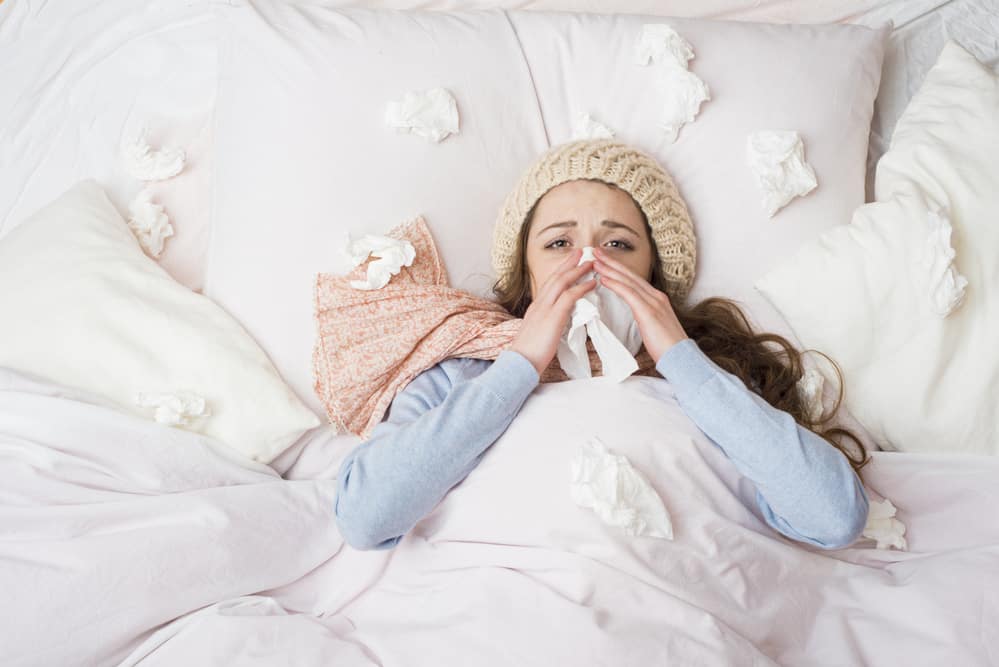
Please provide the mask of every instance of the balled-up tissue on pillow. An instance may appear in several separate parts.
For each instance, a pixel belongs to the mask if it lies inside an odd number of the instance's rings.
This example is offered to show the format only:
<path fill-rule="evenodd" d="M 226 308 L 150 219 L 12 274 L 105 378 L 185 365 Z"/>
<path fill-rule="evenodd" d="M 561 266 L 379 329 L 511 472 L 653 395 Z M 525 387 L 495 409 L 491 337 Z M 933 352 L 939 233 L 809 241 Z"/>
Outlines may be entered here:
<path fill-rule="evenodd" d="M 815 173 L 811 166 L 805 161 L 802 141 L 798 131 L 784 131 L 762 130 L 750 134 L 747 140 L 746 155 L 747 161 L 757 180 L 768 217 L 772 217 L 797 196 L 804 196 L 813 190 L 817 185 Z"/>

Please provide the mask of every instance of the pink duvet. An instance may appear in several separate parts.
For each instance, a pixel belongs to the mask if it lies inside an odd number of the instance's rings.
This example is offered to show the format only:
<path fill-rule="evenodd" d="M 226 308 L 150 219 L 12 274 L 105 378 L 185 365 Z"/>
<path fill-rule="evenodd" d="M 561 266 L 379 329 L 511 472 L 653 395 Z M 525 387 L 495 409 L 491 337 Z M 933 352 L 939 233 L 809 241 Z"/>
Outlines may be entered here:
<path fill-rule="evenodd" d="M 999 458 L 877 453 L 863 474 L 871 492 L 891 498 L 908 528 L 909 552 L 883 551 L 866 541 L 829 553 L 781 538 L 750 508 L 754 488 L 681 412 L 665 380 L 637 376 L 617 385 L 598 378 L 540 385 L 476 469 L 392 551 L 357 552 L 342 543 L 332 518 L 333 483 L 326 479 L 286 481 L 264 467 L 244 462 L 202 437 L 128 417 L 3 371 L 0 375 L 0 585 L 5 594 L 0 611 L 0 664 L 444 665 L 991 665 L 999 660 Z M 628 536 L 571 502 L 568 463 L 584 439 L 595 434 L 614 452 L 626 455 L 657 489 L 673 519 L 673 541 Z M 286 477 L 328 476 L 354 442 L 319 431 L 302 446 Z"/>

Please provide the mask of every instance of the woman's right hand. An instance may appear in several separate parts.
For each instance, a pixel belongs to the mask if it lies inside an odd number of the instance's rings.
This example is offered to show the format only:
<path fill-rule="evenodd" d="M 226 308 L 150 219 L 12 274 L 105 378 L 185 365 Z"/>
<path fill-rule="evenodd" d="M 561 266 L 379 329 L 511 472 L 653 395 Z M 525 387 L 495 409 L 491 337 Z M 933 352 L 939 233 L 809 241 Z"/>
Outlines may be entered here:
<path fill-rule="evenodd" d="M 531 362 L 540 376 L 549 366 L 557 351 L 558 345 L 577 300 L 596 286 L 596 279 L 591 279 L 578 285 L 573 285 L 580 277 L 592 270 L 592 260 L 576 266 L 582 254 L 582 249 L 574 249 L 563 262 L 549 275 L 525 312 L 521 328 L 509 348 L 521 354 Z"/>

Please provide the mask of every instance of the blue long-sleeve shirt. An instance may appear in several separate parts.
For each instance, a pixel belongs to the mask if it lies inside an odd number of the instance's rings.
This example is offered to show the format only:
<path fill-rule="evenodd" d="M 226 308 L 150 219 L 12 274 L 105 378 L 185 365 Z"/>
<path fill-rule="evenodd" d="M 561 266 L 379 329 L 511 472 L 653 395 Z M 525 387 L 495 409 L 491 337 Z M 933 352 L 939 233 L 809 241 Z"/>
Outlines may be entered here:
<path fill-rule="evenodd" d="M 337 524 L 347 543 L 359 549 L 389 549 L 471 472 L 491 445 L 502 434 L 540 380 L 535 367 L 520 353 L 506 349 L 493 361 L 464 358 L 446 360 L 418 375 L 393 399 L 387 418 L 374 428 L 369 439 L 355 448 L 340 465 L 335 512 Z M 735 377 L 714 364 L 689 337 L 670 347 L 657 362 L 656 369 L 671 384 L 680 407 L 709 439 L 721 448 L 740 472 L 757 486 L 756 502 L 767 524 L 792 539 L 830 550 L 847 546 L 859 537 L 866 523 L 869 501 L 864 487 L 845 456 L 816 434 L 798 425 L 790 414 L 774 408 Z"/>

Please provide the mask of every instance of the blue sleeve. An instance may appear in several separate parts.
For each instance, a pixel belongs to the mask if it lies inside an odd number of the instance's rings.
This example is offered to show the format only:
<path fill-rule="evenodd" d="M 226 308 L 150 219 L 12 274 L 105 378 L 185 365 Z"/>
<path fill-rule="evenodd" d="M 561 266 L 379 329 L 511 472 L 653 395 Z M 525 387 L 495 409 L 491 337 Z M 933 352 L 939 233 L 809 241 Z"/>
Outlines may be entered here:
<path fill-rule="evenodd" d="M 784 536 L 825 549 L 836 549 L 848 546 L 860 536 L 866 524 L 869 500 L 861 481 L 844 454 L 815 433 L 799 425 L 789 413 L 773 407 L 735 376 L 722 369 L 703 353 L 694 340 L 687 338 L 669 348 L 657 362 L 656 368 L 672 385 L 680 406 L 698 427 L 728 456 L 739 471 L 757 485 L 756 502 L 766 522 Z"/>
<path fill-rule="evenodd" d="M 539 375 L 531 363 L 517 351 L 504 350 L 494 362 L 472 359 L 446 360 L 416 377 L 393 400 L 387 419 L 376 426 L 368 439 L 347 456 L 339 470 L 335 514 L 338 527 L 345 540 L 357 549 L 384 549 L 393 547 L 413 526 L 439 503 L 450 489 L 464 479 L 478 463 L 486 449 L 503 433 L 539 382 Z"/>

